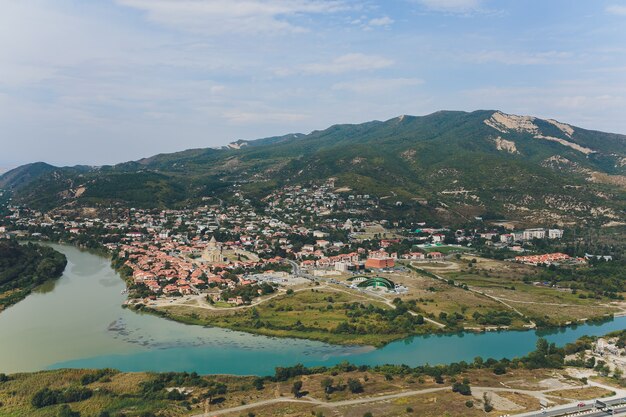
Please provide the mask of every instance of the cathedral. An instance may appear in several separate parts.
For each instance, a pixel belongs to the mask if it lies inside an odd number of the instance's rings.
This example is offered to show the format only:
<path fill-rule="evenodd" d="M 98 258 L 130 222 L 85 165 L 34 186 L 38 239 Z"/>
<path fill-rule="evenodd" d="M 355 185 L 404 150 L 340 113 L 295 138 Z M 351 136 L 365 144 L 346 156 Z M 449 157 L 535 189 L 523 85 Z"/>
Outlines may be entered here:
<path fill-rule="evenodd" d="M 202 261 L 209 263 L 224 263 L 228 261 L 224 253 L 222 244 L 217 241 L 213 235 L 202 255 Z"/>

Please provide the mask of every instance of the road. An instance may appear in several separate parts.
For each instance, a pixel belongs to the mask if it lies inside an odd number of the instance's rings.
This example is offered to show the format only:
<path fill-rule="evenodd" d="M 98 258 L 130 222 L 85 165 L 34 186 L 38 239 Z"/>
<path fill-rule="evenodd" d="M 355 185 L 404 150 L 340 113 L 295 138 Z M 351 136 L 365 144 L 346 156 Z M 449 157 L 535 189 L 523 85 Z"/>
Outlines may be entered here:
<path fill-rule="evenodd" d="M 503 305 L 514 312 L 521 317 L 526 318 L 526 315 L 521 312 L 517 309 L 502 299 L 488 294 L 482 291 L 473 288 L 468 285 L 467 290 L 481 296 L 488 298 L 499 303 Z M 437 274 L 431 271 L 427 271 L 438 280 L 447 283 L 448 279 Z M 411 262 L 410 261 L 410 265 L 416 268 L 420 268 L 419 263 Z M 530 328 L 535 328 L 537 324 L 530 320 Z"/>
<path fill-rule="evenodd" d="M 310 404 L 320 406 L 324 406 L 332 408 L 384 401 L 418 395 L 450 390 L 450 387 L 439 387 L 413 391 L 407 391 L 394 394 L 340 401 L 332 402 L 328 402 L 309 397 L 305 397 L 300 399 L 294 398 L 287 398 L 283 397 L 270 399 L 221 410 L 211 411 L 208 413 L 198 414 L 191 417 L 210 417 L 239 412 L 262 406 L 280 403 L 299 403 Z"/>
<path fill-rule="evenodd" d="M 513 417 L 558 417 L 577 416 L 582 414 L 587 417 L 606 416 L 612 415 L 621 416 L 626 416 L 626 405 L 624 402 L 626 399 L 620 398 L 621 399 L 609 400 L 603 400 L 609 407 L 609 409 L 596 409 L 594 401 L 588 401 L 580 402 L 587 404 L 581 408 L 576 404 L 569 404 L 565 406 L 550 408 L 540 411 L 514 415 Z M 611 414 L 610 410 L 615 409 L 615 414 Z"/>
<path fill-rule="evenodd" d="M 345 288 L 350 288 L 350 286 L 342 282 L 337 281 L 322 277 L 318 277 L 307 274 L 302 272 L 300 267 L 295 261 L 288 260 L 292 267 L 292 273 L 297 276 L 308 279 L 312 281 L 319 282 L 324 282 L 328 284 L 332 284 L 347 287 Z M 397 307 L 389 300 L 385 297 L 381 295 L 370 292 L 366 292 L 360 289 L 358 290 L 362 293 L 365 293 L 367 296 L 379 299 L 385 304 L 394 309 Z M 446 325 L 442 323 L 436 321 L 425 316 L 423 320 L 440 328 L 444 328 Z M 419 315 L 409 309 L 409 313 L 414 316 Z"/>
<path fill-rule="evenodd" d="M 556 417 L 577 416 L 584 412 L 589 414 L 581 414 L 587 417 L 596 417 L 613 415 L 605 410 L 592 411 L 596 409 L 594 405 L 597 400 L 588 400 L 551 407 L 544 410 L 519 414 L 515 414 L 514 417 Z M 612 396 L 599 399 L 609 406 L 616 406 L 614 415 L 619 416 L 626 416 L 626 390 L 609 386 L 593 381 L 589 381 L 587 385 L 603 388 L 616 393 Z M 578 403 L 585 403 L 585 407 L 579 407 Z"/>
<path fill-rule="evenodd" d="M 331 408 L 343 407 L 384 401 L 445 391 L 449 391 L 452 387 L 446 386 L 416 390 L 404 391 L 398 393 L 331 402 L 308 397 L 298 398 L 278 397 L 257 402 L 195 415 L 191 417 L 211 417 L 234 413 L 238 413 L 255 408 L 274 404 L 287 403 L 298 403 Z M 584 401 L 590 406 L 578 407 L 578 402 L 554 407 L 543 411 L 538 411 L 514 415 L 513 417 L 561 417 L 579 415 L 578 413 L 586 411 L 590 413 L 582 415 L 596 417 L 612 415 L 603 409 L 593 413 L 595 400 Z M 552 391 L 561 389 L 537 391 L 522 390 L 509 388 L 489 387 L 471 387 L 474 392 L 510 392 L 523 393 L 535 396 L 542 394 L 548 394 Z M 596 385 L 617 391 L 616 395 L 603 400 L 609 405 L 623 404 L 626 399 L 626 390 L 621 390 L 594 383 L 589 385 Z M 626 416 L 626 402 L 623 408 L 616 409 L 615 416 Z"/>

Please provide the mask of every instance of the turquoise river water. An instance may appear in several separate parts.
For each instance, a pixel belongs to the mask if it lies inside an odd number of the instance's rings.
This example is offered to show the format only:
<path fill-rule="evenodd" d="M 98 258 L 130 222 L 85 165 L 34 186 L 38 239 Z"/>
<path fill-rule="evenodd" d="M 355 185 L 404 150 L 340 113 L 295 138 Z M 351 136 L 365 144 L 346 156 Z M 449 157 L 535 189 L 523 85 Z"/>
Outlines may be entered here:
<path fill-rule="evenodd" d="M 202 374 L 217 373 L 240 374 L 271 374 L 276 366 L 285 366 L 301 363 L 309 366 L 334 364 L 347 360 L 352 363 L 375 365 L 388 363 L 414 365 L 470 361 L 476 356 L 499 358 L 521 356 L 533 350 L 538 336 L 560 345 L 573 341 L 583 335 L 599 335 L 626 328 L 626 316 L 600 324 L 589 324 L 552 331 L 515 331 L 428 336 L 418 336 L 392 343 L 380 349 L 334 346 L 318 342 L 295 339 L 278 339 L 221 329 L 187 325 L 122 309 L 124 283 L 110 266 L 107 259 L 67 246 L 53 245 L 66 255 L 69 262 L 65 272 L 57 282 L 44 286 L 19 303 L 0 314 L 0 372 L 6 373 L 61 368 L 114 368 L 124 371 L 195 371 Z"/>

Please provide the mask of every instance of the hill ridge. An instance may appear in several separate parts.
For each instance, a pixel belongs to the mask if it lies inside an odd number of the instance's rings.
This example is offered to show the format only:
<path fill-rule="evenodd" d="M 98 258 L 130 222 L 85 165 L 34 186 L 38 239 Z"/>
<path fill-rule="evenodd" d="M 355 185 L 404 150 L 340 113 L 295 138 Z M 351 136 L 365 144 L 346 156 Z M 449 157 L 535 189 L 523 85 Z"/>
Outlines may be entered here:
<path fill-rule="evenodd" d="M 0 176 L 0 187 L 13 190 L 17 202 L 48 210 L 60 206 L 119 204 L 147 207 L 173 207 L 198 203 L 205 197 L 228 198 L 235 185 L 256 201 L 284 185 L 337 178 L 338 183 L 353 190 L 382 197 L 390 195 L 410 209 L 404 215 L 443 217 L 487 215 L 527 218 L 534 212 L 541 217 L 572 221 L 582 218 L 601 218 L 605 221 L 619 219 L 624 213 L 623 179 L 626 174 L 626 136 L 583 129 L 557 120 L 507 114 L 497 110 L 477 110 L 472 112 L 456 111 L 441 111 L 422 116 L 401 115 L 384 121 L 376 120 L 358 124 L 337 124 L 305 134 L 293 133 L 254 140 L 239 140 L 219 148 L 199 148 L 157 155 L 111 166 L 83 167 L 22 166 Z M 387 207 L 385 213 L 400 211 Z"/>

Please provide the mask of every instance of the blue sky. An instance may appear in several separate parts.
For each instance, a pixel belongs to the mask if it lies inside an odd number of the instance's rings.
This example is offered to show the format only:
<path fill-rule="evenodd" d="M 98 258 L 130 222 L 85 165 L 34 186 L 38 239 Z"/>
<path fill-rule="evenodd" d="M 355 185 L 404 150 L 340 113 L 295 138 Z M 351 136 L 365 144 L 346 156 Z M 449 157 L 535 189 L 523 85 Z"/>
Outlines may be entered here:
<path fill-rule="evenodd" d="M 626 134 L 626 0 L 614 0 L 246 0 L 6 0 L 0 14 L 0 169 L 40 160 L 61 165 L 114 163 L 187 148 L 217 146 L 236 140 L 322 129 L 336 123 L 353 123 L 391 118 L 403 114 L 422 115 L 443 109 L 458 110 L 497 109 L 510 113 L 548 117 L 587 128 Z"/>

